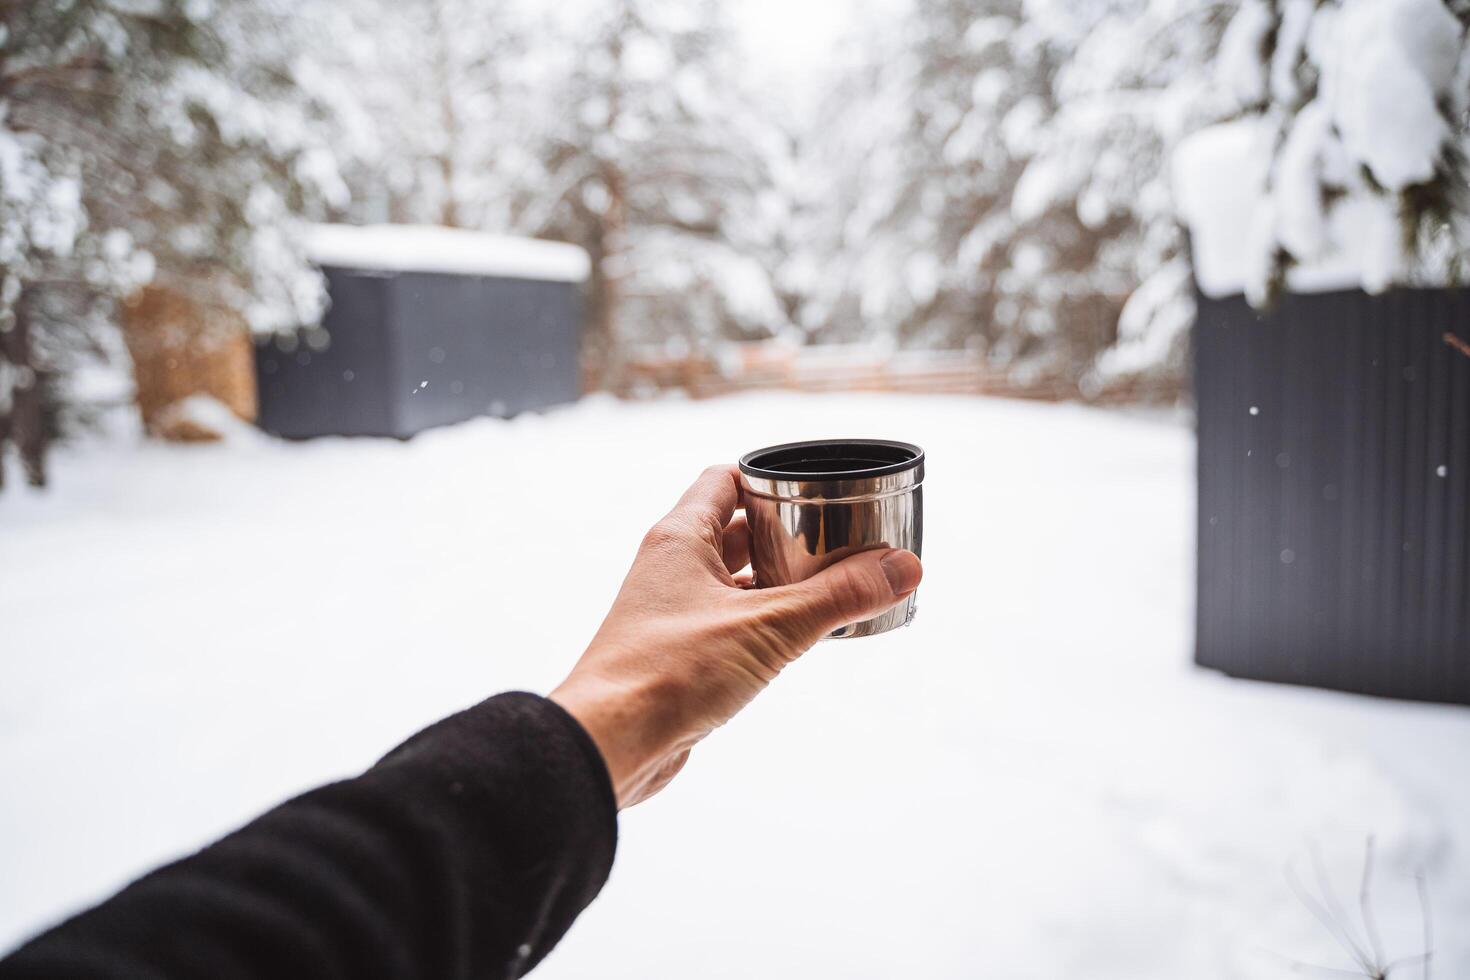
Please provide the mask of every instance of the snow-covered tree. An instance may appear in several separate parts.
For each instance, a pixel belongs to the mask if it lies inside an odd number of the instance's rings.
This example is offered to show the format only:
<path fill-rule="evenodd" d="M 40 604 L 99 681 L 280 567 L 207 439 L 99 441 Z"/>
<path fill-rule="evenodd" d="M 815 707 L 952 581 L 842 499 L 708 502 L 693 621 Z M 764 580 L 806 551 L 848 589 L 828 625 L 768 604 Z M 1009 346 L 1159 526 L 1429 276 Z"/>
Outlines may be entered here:
<path fill-rule="evenodd" d="M 314 47 L 307 55 L 310 77 L 320 80 L 345 177 L 354 192 L 349 214 L 357 221 L 423 223 L 506 231 L 514 187 L 531 179 L 536 162 L 529 157 L 530 129 L 545 99 L 530 89 L 528 64 L 533 55 L 526 4 L 477 0 L 355 0 L 332 9 L 332 43 Z"/>
<path fill-rule="evenodd" d="M 1168 176 L 1174 146 L 1188 131 L 1220 116 L 1218 100 L 1206 68 L 1235 7 L 1210 0 L 914 0 L 905 15 L 874 44 L 867 71 L 849 74 L 824 124 L 840 126 L 850 164 L 836 191 L 844 200 L 837 268 L 851 269 L 841 295 L 824 304 L 834 325 L 858 323 L 905 344 L 979 347 L 993 363 L 1089 393 L 1145 375 L 1176 382 L 1184 374 L 1184 338 L 1193 314 L 1193 282 Z"/>
<path fill-rule="evenodd" d="M 258 330 L 282 329 L 315 318 L 323 301 L 319 278 L 304 261 L 289 232 L 296 216 L 343 191 L 328 150 L 315 126 L 308 91 L 295 84 L 295 58 L 311 25 L 307 6 L 274 0 L 15 0 L 0 4 L 0 320 L 0 449 L 7 436 L 23 445 L 32 481 L 42 482 L 40 423 L 49 405 L 66 402 L 57 382 L 82 355 L 99 355 L 114 347 L 105 328 L 112 300 L 152 277 L 208 305 L 236 309 Z"/>
<path fill-rule="evenodd" d="M 789 227 L 794 256 L 786 275 L 799 298 L 799 325 L 804 336 L 817 342 L 893 342 L 903 309 L 912 306 L 893 294 L 902 288 L 907 260 L 916 253 L 923 262 L 929 244 L 906 242 L 899 224 L 908 210 L 904 199 L 915 187 L 914 157 L 906 143 L 912 112 L 908 99 L 916 69 L 907 34 L 886 17 L 858 23 L 810 116 L 799 121 L 789 191 L 795 222 Z"/>
<path fill-rule="evenodd" d="M 832 265 L 850 270 L 842 296 L 826 304 L 833 325 L 859 322 L 906 345 L 980 348 L 992 362 L 1085 390 L 1095 378 L 1095 361 L 1114 344 L 1119 311 L 1140 280 L 1138 254 L 1143 238 L 1136 199 L 1123 197 L 1121 185 L 1160 173 L 1158 150 L 1130 165 L 1120 147 L 1145 141 L 1119 134 L 1139 125 L 1122 112 L 1083 111 L 1069 65 L 1097 28 L 1138 13 L 1144 4 L 1127 0 L 916 0 L 897 30 L 875 41 L 869 70 L 850 77 L 829 120 L 850 116 L 837 140 L 850 144 L 848 180 L 837 185 L 846 202 L 839 246 L 846 260 Z M 1119 145 L 1098 155 L 1104 134 Z"/>
<path fill-rule="evenodd" d="M 1245 168 L 1261 170 L 1265 183 L 1250 225 L 1247 293 L 1261 304 L 1290 284 L 1294 269 L 1351 251 L 1357 281 L 1370 292 L 1421 279 L 1434 283 L 1460 277 L 1470 236 L 1470 127 L 1470 50 L 1467 45 L 1470 5 L 1458 0 L 1245 0 L 1231 21 L 1213 65 L 1223 96 L 1219 111 L 1240 135 L 1252 134 L 1255 148 Z"/>
<path fill-rule="evenodd" d="M 1116 339 L 1098 355 L 1085 381 L 1094 387 L 1141 374 L 1182 377 L 1186 335 L 1194 314 L 1194 292 L 1188 258 L 1169 181 L 1169 160 L 1181 137 L 1215 114 L 1213 82 L 1205 70 L 1233 8 L 1208 0 L 1112 0 L 1098 5 L 1068 0 L 1028 0 L 1028 15 L 1061 54 L 1051 87 L 1052 111 L 1034 115 L 1015 129 L 1027 162 L 1014 193 L 1013 212 L 1071 218 L 1106 233 L 1086 277 L 1115 297 L 1127 297 L 1116 313 Z"/>
<path fill-rule="evenodd" d="M 762 205 L 761 192 L 769 183 L 752 142 L 756 117 L 740 98 L 739 73 L 718 5 L 710 0 L 616 0 L 597 4 L 572 4 L 547 10 L 538 32 L 543 42 L 534 63 L 532 90 L 540 94 L 532 147 L 541 172 L 520 188 L 516 220 L 523 231 L 580 243 L 593 257 L 586 362 L 595 385 L 617 376 L 619 359 L 632 345 L 678 338 L 696 343 L 748 323 L 754 329 L 782 317 L 766 270 L 737 243 Z"/>

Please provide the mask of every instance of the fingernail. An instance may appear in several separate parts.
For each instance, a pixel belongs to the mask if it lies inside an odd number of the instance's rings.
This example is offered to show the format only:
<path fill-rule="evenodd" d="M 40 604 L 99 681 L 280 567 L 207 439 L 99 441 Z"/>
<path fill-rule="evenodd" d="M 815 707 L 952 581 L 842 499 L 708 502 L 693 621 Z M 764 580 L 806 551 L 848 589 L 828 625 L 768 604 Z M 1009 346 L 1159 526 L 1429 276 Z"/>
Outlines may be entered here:
<path fill-rule="evenodd" d="M 893 550 L 880 560 L 880 565 L 893 593 L 900 596 L 914 590 L 918 585 L 922 577 L 922 567 L 918 558 L 911 552 L 903 550 Z"/>

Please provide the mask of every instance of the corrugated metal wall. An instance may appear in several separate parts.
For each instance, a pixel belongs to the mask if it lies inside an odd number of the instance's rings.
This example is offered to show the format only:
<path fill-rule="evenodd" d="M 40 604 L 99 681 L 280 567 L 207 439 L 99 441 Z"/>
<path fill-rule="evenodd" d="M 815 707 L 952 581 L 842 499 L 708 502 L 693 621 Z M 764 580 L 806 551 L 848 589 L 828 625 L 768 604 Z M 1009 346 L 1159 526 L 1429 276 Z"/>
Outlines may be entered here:
<path fill-rule="evenodd" d="M 1197 661 L 1234 675 L 1399 697 L 1470 703 L 1470 357 L 1445 341 L 1445 333 L 1470 342 L 1470 295 L 1464 291 L 1402 290 L 1376 298 L 1353 292 L 1284 297 L 1270 315 L 1257 314 L 1239 297 L 1200 300 L 1194 348 L 1198 428 L 1199 511 Z"/>
<path fill-rule="evenodd" d="M 416 272 L 380 273 L 326 267 L 331 303 L 323 322 L 331 342 L 322 350 L 297 342 L 284 351 L 275 339 L 257 346 L 261 428 L 289 438 L 343 435 L 409 436 L 430 427 L 485 415 L 508 416 L 574 401 L 580 394 L 579 346 L 582 316 L 579 286 L 565 282 Z"/>

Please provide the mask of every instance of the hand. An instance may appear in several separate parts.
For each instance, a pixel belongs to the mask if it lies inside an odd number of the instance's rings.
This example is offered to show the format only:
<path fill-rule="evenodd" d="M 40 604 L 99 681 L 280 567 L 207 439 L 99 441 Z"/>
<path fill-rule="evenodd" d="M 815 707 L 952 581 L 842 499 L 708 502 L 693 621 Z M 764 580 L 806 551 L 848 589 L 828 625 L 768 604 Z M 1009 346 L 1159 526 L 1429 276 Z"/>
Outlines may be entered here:
<path fill-rule="evenodd" d="M 750 534 L 743 514 L 735 514 L 740 501 L 739 469 L 728 465 L 708 468 L 667 516 L 648 532 L 607 618 L 567 679 L 549 695 L 583 725 L 603 753 L 621 809 L 642 801 L 662 789 L 682 767 L 694 745 L 741 710 L 790 663 L 831 630 L 878 614 L 915 590 L 923 573 L 918 558 L 910 552 L 890 549 L 864 551 L 834 563 L 803 583 L 752 590 L 748 573 L 738 574 L 749 562 Z"/>

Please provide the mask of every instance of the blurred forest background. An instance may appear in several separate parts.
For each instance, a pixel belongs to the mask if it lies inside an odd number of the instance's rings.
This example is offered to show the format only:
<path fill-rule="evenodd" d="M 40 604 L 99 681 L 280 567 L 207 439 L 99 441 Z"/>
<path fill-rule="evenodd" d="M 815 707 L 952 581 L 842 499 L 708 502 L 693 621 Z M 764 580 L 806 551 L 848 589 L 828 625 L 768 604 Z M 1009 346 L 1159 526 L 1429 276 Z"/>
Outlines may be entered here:
<path fill-rule="evenodd" d="M 1194 284 L 1166 173 L 1170 149 L 1190 130 L 1244 113 L 1277 113 L 1288 123 L 1315 89 L 1304 40 L 1315 0 L 856 0 L 810 98 L 754 71 L 734 23 L 735 5 L 706 0 L 502 0 L 0 0 L 0 446 L 80 423 L 102 397 L 95 365 L 177 365 L 203 348 L 312 326 L 325 303 L 321 277 L 305 259 L 297 232 L 306 221 L 430 223 L 576 242 L 592 256 L 583 369 L 587 387 L 628 394 L 672 383 L 693 363 L 716 362 L 745 341 L 767 350 L 846 344 L 901 357 L 907 351 L 950 351 L 1011 390 L 1061 398 L 1177 400 L 1183 390 Z M 1440 206 L 1459 176 L 1451 165 L 1414 190 L 1414 220 Z"/>

